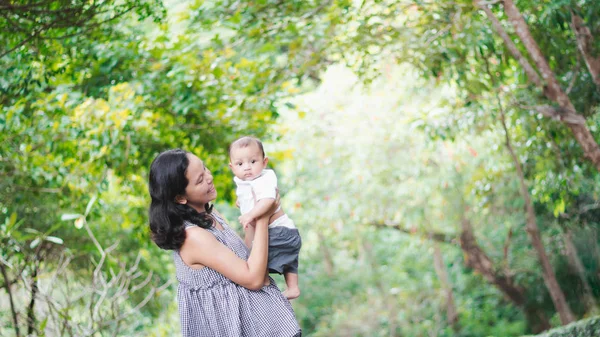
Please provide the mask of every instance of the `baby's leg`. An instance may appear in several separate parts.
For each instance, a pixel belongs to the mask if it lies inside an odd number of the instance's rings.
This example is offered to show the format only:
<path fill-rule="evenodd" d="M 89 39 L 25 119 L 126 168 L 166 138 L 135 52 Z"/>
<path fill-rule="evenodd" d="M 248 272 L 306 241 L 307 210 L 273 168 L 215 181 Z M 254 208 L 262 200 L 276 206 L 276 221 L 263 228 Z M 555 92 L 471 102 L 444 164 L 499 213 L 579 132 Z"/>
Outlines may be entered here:
<path fill-rule="evenodd" d="M 283 274 L 286 282 L 287 288 L 283 293 L 284 296 L 289 299 L 289 300 L 294 299 L 300 296 L 300 291 L 298 281 L 298 273 L 287 272 Z"/>

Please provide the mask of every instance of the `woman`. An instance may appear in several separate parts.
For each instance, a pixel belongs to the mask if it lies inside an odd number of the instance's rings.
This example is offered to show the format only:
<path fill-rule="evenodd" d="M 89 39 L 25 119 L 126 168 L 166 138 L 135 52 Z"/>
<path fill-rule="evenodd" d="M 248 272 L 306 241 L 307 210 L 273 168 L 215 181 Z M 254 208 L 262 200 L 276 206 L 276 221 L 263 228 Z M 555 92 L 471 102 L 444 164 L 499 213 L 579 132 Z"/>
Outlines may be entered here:
<path fill-rule="evenodd" d="M 215 200 L 217 194 L 211 173 L 196 155 L 177 149 L 163 152 L 155 158 L 150 168 L 149 189 L 151 200 L 149 214 L 152 239 L 160 248 L 173 250 L 178 282 L 178 302 L 183 336 L 225 337 L 300 336 L 301 332 L 289 301 L 283 296 L 271 278 L 265 281 L 268 247 L 268 215 L 257 219 L 252 250 L 248 250 L 243 241 L 212 208 L 210 202 Z"/>

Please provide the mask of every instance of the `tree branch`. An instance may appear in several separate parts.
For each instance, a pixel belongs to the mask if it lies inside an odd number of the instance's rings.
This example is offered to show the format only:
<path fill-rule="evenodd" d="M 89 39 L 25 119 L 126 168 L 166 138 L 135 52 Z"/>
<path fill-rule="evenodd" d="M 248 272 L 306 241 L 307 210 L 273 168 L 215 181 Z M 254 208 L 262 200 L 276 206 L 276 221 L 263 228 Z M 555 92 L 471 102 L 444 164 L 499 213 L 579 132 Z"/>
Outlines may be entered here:
<path fill-rule="evenodd" d="M 556 279 L 555 273 L 544 250 L 542 239 L 540 234 L 535 212 L 529 191 L 526 182 L 522 166 L 512 145 L 508 128 L 506 124 L 505 113 L 499 95 L 496 90 L 495 95 L 497 101 L 501 124 L 504 131 L 505 139 L 505 144 L 516 169 L 522 196 L 525 202 L 526 218 L 526 230 L 530 238 L 532 245 L 537 253 L 539 261 L 543 271 L 543 279 L 549 292 L 563 324 L 567 324 L 575 320 L 574 316 L 566 300 L 565 296 Z M 492 75 L 488 67 L 488 72 L 491 77 Z"/>
<path fill-rule="evenodd" d="M 544 84 L 537 72 L 530 63 L 529 61 L 519 50 L 499 21 L 488 6 L 487 2 L 475 0 L 473 4 L 483 10 L 492 23 L 494 29 L 502 39 L 509 51 L 522 67 L 529 79 L 538 87 L 543 88 Z"/>
<path fill-rule="evenodd" d="M 99 26 L 114 20 L 124 15 L 134 9 L 135 9 L 135 6 L 129 8 L 122 12 L 110 18 L 90 25 L 83 30 L 76 33 L 63 35 L 62 36 L 54 37 L 43 37 L 43 39 L 50 40 L 58 40 L 72 37 L 84 34 Z M 83 19 L 80 23 L 84 23 Z"/>
<path fill-rule="evenodd" d="M 47 7 L 53 1 L 49 0 L 48 0 L 43 2 L 32 3 L 24 5 L 14 5 L 10 3 L 7 3 L 7 1 L 2 1 L 2 5 L 0 5 L 0 11 L 28 11 L 32 9 L 32 8 L 41 7 Z"/>
<path fill-rule="evenodd" d="M 567 95 L 569 95 L 573 88 L 577 79 L 580 67 L 580 56 L 578 53 L 576 60 L 576 64 L 575 69 L 573 72 L 571 80 L 566 90 L 565 91 Z"/>
<path fill-rule="evenodd" d="M 5 288 L 6 288 L 9 299 L 10 306 L 13 320 L 16 337 L 20 337 L 19 327 L 18 322 L 18 318 L 14 303 L 13 297 L 10 285 L 11 283 L 7 274 L 6 271 L 5 265 L 2 263 L 0 263 L 0 271 L 5 281 Z"/>
<path fill-rule="evenodd" d="M 30 41 L 35 38 L 35 32 L 27 38 L 22 41 L 12 48 L 0 54 L 0 58 L 1 58 L 7 55 L 21 47 Z"/>
<path fill-rule="evenodd" d="M 503 129 L 505 138 L 505 144 L 516 169 L 522 196 L 525 202 L 526 220 L 526 224 L 525 229 L 536 252 L 543 271 L 543 280 L 549 292 L 563 324 L 567 324 L 573 321 L 574 317 L 567 302 L 563 292 L 558 283 L 553 269 L 544 248 L 539 229 L 533 204 L 525 179 L 522 166 L 512 145 L 509 131 L 507 126 L 505 113 L 499 93 L 497 89 L 497 83 L 489 65 L 488 58 L 484 56 L 484 62 L 486 71 L 492 83 L 492 87 L 500 116 L 501 125 Z"/>
<path fill-rule="evenodd" d="M 562 89 L 554 74 L 533 37 L 522 15 L 512 0 L 504 0 L 504 10 L 514 28 L 516 33 L 539 69 L 542 77 L 547 84 L 543 89 L 544 95 L 550 100 L 555 102 L 562 108 L 570 112 L 575 115 L 579 115 L 568 96 Z M 595 138 L 586 125 L 580 123 L 585 117 L 568 116 L 560 119 L 572 130 L 574 136 L 582 148 L 586 157 L 593 163 L 596 169 L 600 171 L 600 148 Z"/>
<path fill-rule="evenodd" d="M 37 332 L 35 318 L 35 314 L 34 310 L 35 306 L 35 302 L 38 291 L 37 280 L 39 265 L 38 266 L 39 261 L 35 261 L 33 268 L 34 268 L 31 277 L 31 297 L 29 305 L 27 309 L 27 321 L 28 331 L 27 335 L 29 336 L 33 335 L 34 331 Z"/>
<path fill-rule="evenodd" d="M 594 82 L 600 91 L 600 56 L 595 58 L 592 54 L 593 37 L 589 28 L 584 23 L 582 18 L 576 14 L 571 9 L 571 26 L 575 33 L 578 47 L 585 60 L 586 64 Z"/>
<path fill-rule="evenodd" d="M 566 109 L 561 107 L 557 107 L 545 105 L 536 106 L 531 109 L 535 110 L 541 114 L 552 119 L 570 124 L 585 125 L 586 121 L 584 117 L 573 111 L 570 111 Z"/>
<path fill-rule="evenodd" d="M 136 8 L 137 6 L 132 6 L 107 19 L 87 25 L 87 27 L 83 27 L 85 23 L 89 21 L 102 12 L 97 10 L 99 6 L 95 4 L 92 6 L 84 10 L 80 8 L 61 9 L 61 10 L 52 11 L 53 14 L 64 14 L 64 17 L 59 17 L 36 30 L 15 46 L 6 51 L 0 53 L 0 59 L 28 43 L 33 39 L 48 40 L 56 40 L 68 38 L 87 33 L 88 32 L 97 27 L 121 17 Z M 70 27 L 80 28 L 84 28 L 76 33 L 62 35 L 55 37 L 50 37 L 42 36 L 43 33 L 48 31 L 52 28 L 72 28 Z M 4 11 L 16 9 L 14 6 L 9 5 L 9 7 L 4 8 L 0 7 L 0 11 L 4 10 Z M 70 11 L 76 14 L 68 16 L 67 15 Z M 45 9 L 44 11 L 40 11 L 41 14 L 46 13 Z M 36 10 L 26 10 L 31 12 Z"/>
<path fill-rule="evenodd" d="M 394 229 L 407 234 L 414 235 L 416 234 L 427 239 L 447 244 L 452 244 L 454 245 L 458 243 L 455 236 L 448 235 L 443 233 L 427 231 L 420 230 L 420 231 L 408 229 L 399 224 L 393 224 L 385 222 L 376 222 L 370 224 L 377 228 L 389 228 Z"/>
<path fill-rule="evenodd" d="M 538 68 L 547 86 L 544 91 L 549 98 L 559 103 L 560 107 L 568 108 L 574 111 L 575 110 L 571 102 L 560 86 L 556 78 L 547 61 L 541 51 L 537 43 L 532 36 L 527 24 L 520 12 L 512 0 L 504 0 L 504 10 L 521 41 Z"/>

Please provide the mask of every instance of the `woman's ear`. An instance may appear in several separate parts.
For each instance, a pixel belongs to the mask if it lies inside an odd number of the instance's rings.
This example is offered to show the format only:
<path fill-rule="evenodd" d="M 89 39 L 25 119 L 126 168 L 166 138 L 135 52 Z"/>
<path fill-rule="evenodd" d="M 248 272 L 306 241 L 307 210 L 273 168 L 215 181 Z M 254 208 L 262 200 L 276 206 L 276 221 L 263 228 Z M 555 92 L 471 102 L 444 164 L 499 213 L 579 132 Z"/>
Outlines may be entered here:
<path fill-rule="evenodd" d="M 185 204 L 187 203 L 187 199 L 183 196 L 182 195 L 178 195 L 175 197 L 175 201 L 180 204 Z"/>

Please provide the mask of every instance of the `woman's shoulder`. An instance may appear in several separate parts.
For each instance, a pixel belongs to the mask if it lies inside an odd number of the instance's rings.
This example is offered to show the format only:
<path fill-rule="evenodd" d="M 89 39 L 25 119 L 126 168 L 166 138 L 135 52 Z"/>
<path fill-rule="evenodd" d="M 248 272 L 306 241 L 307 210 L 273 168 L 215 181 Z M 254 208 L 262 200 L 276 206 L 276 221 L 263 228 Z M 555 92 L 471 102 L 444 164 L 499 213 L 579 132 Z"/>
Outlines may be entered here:
<path fill-rule="evenodd" d="M 188 241 L 197 241 L 214 240 L 215 238 L 214 236 L 209 229 L 203 228 L 199 226 L 195 225 L 191 225 L 191 226 L 186 227 L 186 238 L 184 243 Z"/>
<path fill-rule="evenodd" d="M 202 227 L 192 223 L 187 222 L 185 227 L 186 231 L 186 241 L 188 236 L 189 237 L 200 239 L 206 238 L 215 239 L 215 236 L 218 236 L 216 232 L 220 230 L 214 226 L 207 228 Z M 210 214 L 215 220 L 223 226 L 227 226 L 226 220 L 224 218 L 220 213 L 213 208 Z"/>
<path fill-rule="evenodd" d="M 178 252 L 179 256 L 183 262 L 185 264 L 189 266 L 198 265 L 203 265 L 203 262 L 199 257 L 210 255 L 211 247 L 214 247 L 218 242 L 214 235 L 207 229 L 194 225 L 193 225 L 186 228 L 186 236 L 183 243 Z"/>
<path fill-rule="evenodd" d="M 220 240 L 218 240 L 215 234 L 210 229 L 206 229 L 198 226 L 191 226 L 186 229 L 186 236 L 182 245 L 179 250 L 184 256 L 191 252 L 194 256 L 197 253 L 205 251 L 207 247 L 213 247 L 218 244 L 219 244 Z"/>

